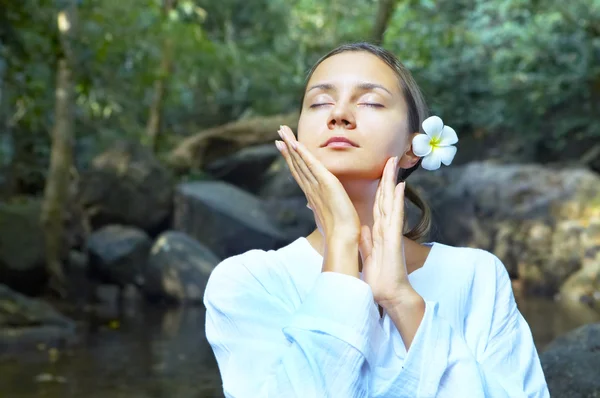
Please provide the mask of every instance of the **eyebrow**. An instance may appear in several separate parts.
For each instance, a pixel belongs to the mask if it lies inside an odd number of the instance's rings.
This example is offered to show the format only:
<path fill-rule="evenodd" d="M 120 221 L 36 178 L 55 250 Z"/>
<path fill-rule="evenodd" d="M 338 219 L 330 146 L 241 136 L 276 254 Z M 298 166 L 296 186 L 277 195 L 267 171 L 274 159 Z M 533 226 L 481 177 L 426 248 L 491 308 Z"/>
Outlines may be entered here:
<path fill-rule="evenodd" d="M 366 82 L 356 84 L 358 85 L 354 86 L 364 91 L 369 91 L 379 89 L 386 91 L 388 94 L 393 95 L 390 90 L 379 84 Z M 312 90 L 317 89 L 321 89 L 325 91 L 336 91 L 336 87 L 332 84 L 326 83 L 321 83 L 323 84 L 318 84 L 310 87 L 307 91 L 307 93 Z"/>

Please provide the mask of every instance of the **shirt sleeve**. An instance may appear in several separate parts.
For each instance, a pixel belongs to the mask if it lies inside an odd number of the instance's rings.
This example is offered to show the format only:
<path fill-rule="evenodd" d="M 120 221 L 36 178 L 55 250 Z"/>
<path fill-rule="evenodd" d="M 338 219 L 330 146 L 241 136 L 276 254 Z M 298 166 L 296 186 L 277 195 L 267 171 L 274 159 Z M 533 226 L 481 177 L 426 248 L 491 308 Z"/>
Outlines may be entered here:
<path fill-rule="evenodd" d="M 369 362 L 373 361 L 378 337 L 382 333 L 377 309 L 369 286 L 358 278 L 331 272 L 321 273 L 301 304 L 296 308 L 276 295 L 271 294 L 275 280 L 257 279 L 239 257 L 225 260 L 213 270 L 205 291 L 204 301 L 206 308 L 206 335 L 217 360 L 226 396 L 238 398 L 285 397 L 326 397 L 332 390 L 344 397 L 369 397 Z"/>
<path fill-rule="evenodd" d="M 405 397 L 489 397 L 496 398 L 549 397 L 548 389 L 529 326 L 517 308 L 508 274 L 501 261 L 492 255 L 495 271 L 477 290 L 481 292 L 490 291 L 490 300 L 484 295 L 471 295 L 470 306 L 472 310 L 464 325 L 454 326 L 440 315 L 438 302 L 426 301 L 425 314 L 396 379 L 392 382 L 384 396 Z M 468 343 L 465 336 L 482 335 L 486 336 L 484 343 L 479 350 L 476 343 Z"/>

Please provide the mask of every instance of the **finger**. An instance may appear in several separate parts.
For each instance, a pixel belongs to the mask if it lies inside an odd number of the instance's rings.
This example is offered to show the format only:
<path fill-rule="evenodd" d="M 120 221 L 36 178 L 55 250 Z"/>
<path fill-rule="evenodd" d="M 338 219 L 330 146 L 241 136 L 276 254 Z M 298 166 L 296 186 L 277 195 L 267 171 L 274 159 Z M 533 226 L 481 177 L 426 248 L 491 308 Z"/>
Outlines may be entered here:
<path fill-rule="evenodd" d="M 359 251 L 363 264 L 364 265 L 367 260 L 371 255 L 372 251 L 372 238 L 370 230 L 368 226 L 364 225 L 361 228 L 361 232 L 359 244 Z"/>
<path fill-rule="evenodd" d="M 308 187 L 308 183 L 304 177 L 299 174 L 291 158 L 289 148 L 283 141 L 276 141 L 276 145 L 279 150 L 284 158 L 292 175 L 304 193 L 308 196 L 308 192 L 307 191 Z"/>
<path fill-rule="evenodd" d="M 378 185 L 375 196 L 375 201 L 373 207 L 373 218 L 374 222 L 378 220 L 381 215 L 381 211 L 380 207 L 381 199 L 380 201 L 383 183 L 383 174 L 382 177 L 379 182 Z"/>
<path fill-rule="evenodd" d="M 294 145 L 296 152 L 296 154 L 300 157 L 315 180 L 322 181 L 328 178 L 331 174 L 329 171 L 302 143 L 298 142 L 294 139 Z M 288 136 L 294 137 L 290 128 L 286 126 L 282 126 L 282 131 Z"/>
<path fill-rule="evenodd" d="M 405 194 L 405 182 L 401 182 L 395 187 L 394 198 L 393 213 L 392 218 L 394 222 L 398 229 L 397 233 L 395 235 L 399 236 L 403 235 L 404 220 L 405 212 L 404 202 Z"/>
<path fill-rule="evenodd" d="M 295 145 L 290 136 L 283 131 L 282 127 L 281 125 L 278 131 L 279 134 L 282 139 L 287 151 L 287 155 L 291 164 L 292 164 L 297 173 L 299 177 L 308 182 L 310 181 L 306 173 L 302 170 L 301 166 L 298 162 L 294 147 Z"/>
<path fill-rule="evenodd" d="M 399 164 L 400 159 L 397 155 L 394 167 L 393 179 L 393 186 L 396 186 L 398 182 L 398 178 L 400 173 L 400 169 Z"/>
<path fill-rule="evenodd" d="M 381 185 L 381 190 L 379 200 L 379 209 L 381 217 L 385 218 L 387 214 L 391 212 L 391 208 L 389 206 L 388 193 L 389 187 L 389 182 L 390 162 L 394 159 L 390 157 L 386 162 L 382 175 L 380 183 Z"/>
<path fill-rule="evenodd" d="M 394 158 L 389 159 L 386 168 L 385 180 L 383 196 L 383 212 L 385 216 L 391 216 L 393 209 L 394 201 L 394 189 L 396 185 L 393 179 L 396 174 L 394 170 L 397 164 L 397 157 L 392 157 Z M 386 225 L 393 221 L 388 218 Z"/>
<path fill-rule="evenodd" d="M 279 131 L 282 138 L 288 147 L 289 153 L 292 161 L 297 169 L 297 171 L 303 175 L 307 181 L 313 184 L 318 184 L 318 181 L 313 174 L 309 169 L 304 160 L 298 152 L 298 143 L 295 138 L 291 130 L 285 126 L 281 126 Z"/>

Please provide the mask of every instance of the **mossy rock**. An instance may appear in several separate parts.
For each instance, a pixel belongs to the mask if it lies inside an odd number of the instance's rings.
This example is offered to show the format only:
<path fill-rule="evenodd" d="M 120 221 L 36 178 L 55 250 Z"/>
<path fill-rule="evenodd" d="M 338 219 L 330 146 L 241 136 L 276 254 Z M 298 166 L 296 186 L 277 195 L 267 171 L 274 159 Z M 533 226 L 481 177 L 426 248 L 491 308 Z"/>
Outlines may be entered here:
<path fill-rule="evenodd" d="M 18 291 L 30 294 L 37 294 L 45 283 L 46 277 L 44 266 L 45 262 L 44 243 L 44 236 L 40 221 L 42 204 L 39 199 L 29 199 L 7 204 L 0 204 L 0 282 L 9 286 Z"/>

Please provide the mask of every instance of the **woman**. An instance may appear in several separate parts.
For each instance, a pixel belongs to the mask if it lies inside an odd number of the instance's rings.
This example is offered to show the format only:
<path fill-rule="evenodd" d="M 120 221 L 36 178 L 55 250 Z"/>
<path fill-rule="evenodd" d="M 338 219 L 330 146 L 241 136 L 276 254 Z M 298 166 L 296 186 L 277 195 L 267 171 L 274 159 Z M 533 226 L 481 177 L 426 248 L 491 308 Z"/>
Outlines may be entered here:
<path fill-rule="evenodd" d="M 402 182 L 420 165 L 428 169 L 450 164 L 455 153 L 456 134 L 436 117 L 428 118 L 423 98 L 409 71 L 389 52 L 365 42 L 342 46 L 321 58 L 309 74 L 298 125 L 298 141 L 287 126 L 280 129 L 281 140 L 276 143 L 314 213 L 317 230 L 276 251 L 253 250 L 224 260 L 212 273 L 205 292 L 206 336 L 214 351 L 222 377 L 226 397 L 252 397 L 549 397 L 547 387 L 528 325 L 516 307 L 509 277 L 501 261 L 492 254 L 481 250 L 419 243 L 429 229 L 429 212 L 422 200 Z M 405 195 L 421 208 L 423 217 L 417 226 L 403 236 Z M 428 134 L 421 134 L 420 125 Z"/>

